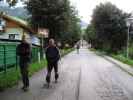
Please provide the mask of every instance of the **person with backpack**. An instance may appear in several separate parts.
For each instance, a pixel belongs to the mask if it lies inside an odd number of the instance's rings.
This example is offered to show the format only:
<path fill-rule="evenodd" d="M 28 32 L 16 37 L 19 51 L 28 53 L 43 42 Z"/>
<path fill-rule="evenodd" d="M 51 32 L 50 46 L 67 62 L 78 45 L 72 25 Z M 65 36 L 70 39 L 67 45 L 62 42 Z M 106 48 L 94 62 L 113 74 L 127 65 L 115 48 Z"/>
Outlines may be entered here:
<path fill-rule="evenodd" d="M 59 50 L 55 44 L 55 43 L 54 39 L 50 39 L 49 42 L 48 48 L 47 46 L 45 53 L 46 53 L 47 66 L 47 70 L 46 81 L 48 83 L 48 87 L 49 87 L 51 76 L 51 72 L 54 67 L 55 77 L 55 81 L 57 84 L 58 76 L 59 78 L 58 69 L 58 62 L 60 58 L 60 54 Z"/>
<path fill-rule="evenodd" d="M 29 43 L 27 43 L 25 36 L 26 35 L 23 35 L 22 40 L 22 42 L 17 46 L 16 51 L 17 56 L 19 56 L 19 63 L 21 75 L 22 77 L 23 85 L 22 89 L 25 91 L 28 91 L 29 85 L 29 78 L 28 73 L 29 73 L 28 69 L 31 57 L 31 47 Z"/>

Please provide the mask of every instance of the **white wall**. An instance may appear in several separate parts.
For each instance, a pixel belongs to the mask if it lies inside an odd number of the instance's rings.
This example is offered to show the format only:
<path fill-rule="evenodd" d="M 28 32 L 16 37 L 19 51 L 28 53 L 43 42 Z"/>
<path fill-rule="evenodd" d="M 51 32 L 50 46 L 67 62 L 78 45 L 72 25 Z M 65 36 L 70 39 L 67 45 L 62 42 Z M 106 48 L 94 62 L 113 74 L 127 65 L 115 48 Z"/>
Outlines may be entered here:
<path fill-rule="evenodd" d="M 15 34 L 15 40 L 21 40 L 23 33 L 23 29 L 21 28 L 7 28 L 5 33 L 0 33 L 0 39 L 9 39 L 9 34 Z M 26 34 L 26 40 L 30 43 L 38 45 L 40 45 L 40 39 L 34 35 Z"/>
<path fill-rule="evenodd" d="M 15 40 L 21 40 L 21 38 L 23 33 L 23 29 L 21 28 L 7 28 L 5 33 L 0 33 L 0 39 L 9 39 L 9 34 L 15 34 Z"/>
<path fill-rule="evenodd" d="M 23 33 L 23 29 L 21 28 L 7 28 L 6 31 L 6 33 L 11 34 L 16 34 L 15 39 L 16 40 L 21 40 L 22 35 Z"/>

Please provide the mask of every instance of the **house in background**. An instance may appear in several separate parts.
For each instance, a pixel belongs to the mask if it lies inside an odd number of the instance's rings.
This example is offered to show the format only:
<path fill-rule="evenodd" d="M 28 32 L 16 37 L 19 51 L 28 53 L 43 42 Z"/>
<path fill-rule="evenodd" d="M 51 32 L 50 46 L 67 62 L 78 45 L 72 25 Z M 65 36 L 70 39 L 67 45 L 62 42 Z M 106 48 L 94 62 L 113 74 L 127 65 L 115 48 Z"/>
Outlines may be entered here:
<path fill-rule="evenodd" d="M 29 26 L 27 22 L 23 20 L 13 16 L 9 16 L 9 15 L 3 13 L 3 14 L 0 15 L 0 40 L 16 41 L 20 41 L 22 37 L 22 35 L 24 35 L 25 33 L 27 41 L 31 43 L 36 45 L 40 45 L 40 40 L 37 35 Z"/>

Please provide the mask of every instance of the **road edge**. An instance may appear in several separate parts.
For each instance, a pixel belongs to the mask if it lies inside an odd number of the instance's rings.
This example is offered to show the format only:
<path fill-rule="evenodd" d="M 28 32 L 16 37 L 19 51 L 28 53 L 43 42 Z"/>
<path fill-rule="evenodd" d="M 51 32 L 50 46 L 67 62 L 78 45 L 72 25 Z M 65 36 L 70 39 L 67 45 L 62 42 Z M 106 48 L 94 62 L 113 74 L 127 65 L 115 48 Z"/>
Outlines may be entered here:
<path fill-rule="evenodd" d="M 95 54 L 102 57 L 110 62 L 114 64 L 122 70 L 132 76 L 133 76 L 133 68 L 129 65 L 122 62 L 116 59 L 106 55 L 99 52 L 94 52 Z M 93 52 L 93 51 L 92 50 L 92 52 Z"/>

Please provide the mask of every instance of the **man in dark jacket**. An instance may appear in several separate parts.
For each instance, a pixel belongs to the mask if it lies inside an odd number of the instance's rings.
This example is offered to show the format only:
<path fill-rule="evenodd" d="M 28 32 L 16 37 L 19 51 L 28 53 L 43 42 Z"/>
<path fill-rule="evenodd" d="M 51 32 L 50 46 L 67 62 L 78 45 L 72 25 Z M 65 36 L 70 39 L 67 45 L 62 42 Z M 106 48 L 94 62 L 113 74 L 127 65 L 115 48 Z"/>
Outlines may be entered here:
<path fill-rule="evenodd" d="M 46 80 L 48 84 L 49 87 L 49 85 L 51 76 L 51 72 L 54 67 L 55 75 L 55 81 L 56 83 L 59 76 L 58 73 L 58 62 L 60 58 L 60 54 L 59 50 L 56 46 L 54 40 L 55 39 L 50 39 L 49 42 L 49 44 L 47 48 L 46 49 L 46 57 L 48 66 L 47 69 L 47 73 Z"/>
<path fill-rule="evenodd" d="M 27 91 L 29 87 L 29 82 L 28 71 L 29 61 L 30 63 L 31 49 L 30 44 L 26 42 L 25 36 L 22 37 L 22 41 L 17 47 L 17 48 L 16 52 L 19 57 L 19 64 L 22 77 L 23 85 L 22 89 L 25 91 Z"/>

